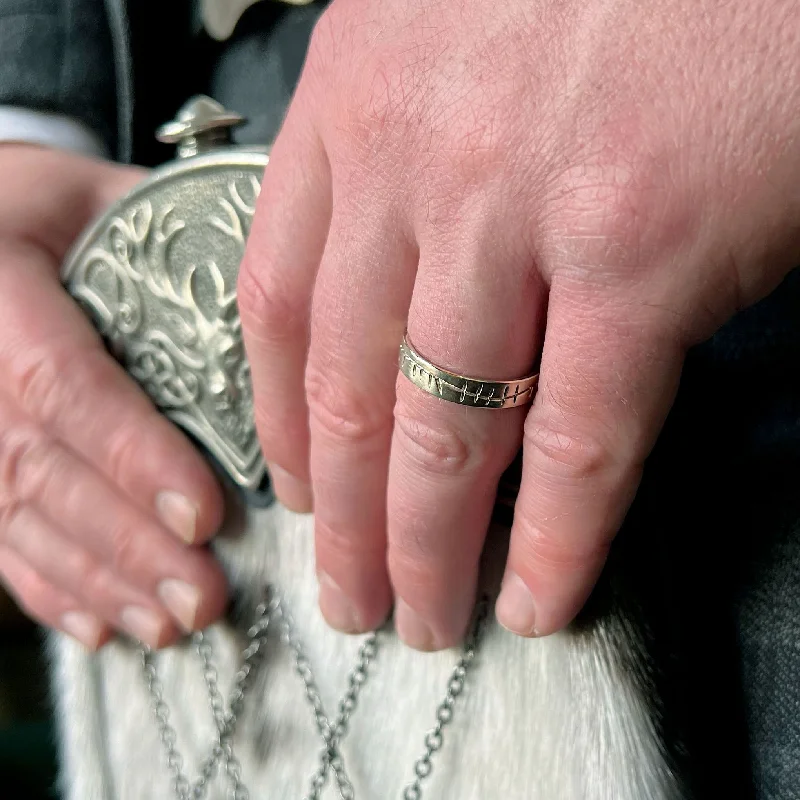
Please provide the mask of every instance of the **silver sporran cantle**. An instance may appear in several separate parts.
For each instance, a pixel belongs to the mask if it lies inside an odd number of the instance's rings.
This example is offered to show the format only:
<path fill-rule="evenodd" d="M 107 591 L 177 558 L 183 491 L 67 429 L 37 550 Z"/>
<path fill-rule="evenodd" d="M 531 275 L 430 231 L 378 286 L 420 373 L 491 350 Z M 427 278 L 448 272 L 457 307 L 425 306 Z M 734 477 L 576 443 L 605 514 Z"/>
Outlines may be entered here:
<path fill-rule="evenodd" d="M 253 399 L 236 300 L 236 280 L 268 156 L 266 150 L 231 146 L 229 128 L 243 120 L 202 95 L 185 104 L 175 121 L 160 128 L 159 139 L 178 144 L 178 159 L 161 167 L 117 203 L 81 237 L 64 264 L 62 275 L 67 289 L 86 308 L 111 350 L 164 413 L 189 433 L 215 459 L 232 481 L 252 498 L 264 491 L 266 472 L 253 421 Z"/>

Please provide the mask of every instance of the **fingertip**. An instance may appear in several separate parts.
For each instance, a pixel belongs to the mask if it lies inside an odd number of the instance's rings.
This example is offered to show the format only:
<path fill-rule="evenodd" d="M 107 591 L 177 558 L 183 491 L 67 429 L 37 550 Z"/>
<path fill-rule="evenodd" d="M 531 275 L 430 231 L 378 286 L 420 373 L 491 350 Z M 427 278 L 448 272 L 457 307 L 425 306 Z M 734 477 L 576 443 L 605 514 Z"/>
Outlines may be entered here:
<path fill-rule="evenodd" d="M 391 613 L 393 600 L 390 586 L 382 581 L 371 583 L 367 586 L 354 587 L 355 591 L 349 594 L 322 568 L 318 572 L 319 594 L 318 603 L 321 612 L 327 623 L 337 631 L 349 634 L 361 634 L 376 630 L 384 624 Z"/>
<path fill-rule="evenodd" d="M 432 629 L 422 617 L 402 599 L 397 599 L 395 611 L 395 626 L 399 637 L 403 643 L 415 650 L 430 652 L 441 649 Z"/>
<path fill-rule="evenodd" d="M 457 646 L 464 636 L 469 621 L 468 617 L 463 624 L 454 625 L 444 630 L 433 627 L 415 610 L 406 602 L 398 597 L 396 602 L 394 622 L 399 638 L 410 648 L 423 652 L 435 652 Z"/>
<path fill-rule="evenodd" d="M 158 649 L 165 646 L 170 637 L 172 627 L 162 614 L 151 608 L 137 605 L 129 605 L 122 609 L 120 616 L 120 624 L 127 633 L 139 641 L 154 649 Z"/>
<path fill-rule="evenodd" d="M 607 553 L 606 547 L 591 555 L 576 557 L 573 563 L 554 564 L 534 558 L 523 563 L 516 563 L 517 570 L 510 566 L 505 576 L 496 606 L 496 615 L 499 623 L 512 633 L 526 637 L 543 637 L 561 631 L 573 621 L 588 599 L 605 565 Z"/>
<path fill-rule="evenodd" d="M 205 583 L 205 589 L 197 589 L 200 593 L 200 600 L 193 615 L 181 612 L 185 619 L 179 623 L 186 632 L 200 631 L 217 622 L 224 616 L 228 607 L 229 597 L 228 586 L 225 576 L 217 563 L 213 562 L 214 575 Z M 198 585 L 189 583 L 196 590 Z"/>
<path fill-rule="evenodd" d="M 268 469 L 275 493 L 280 502 L 288 509 L 296 513 L 311 513 L 313 509 L 313 496 L 310 484 L 296 477 L 277 465 L 271 464 Z"/>
<path fill-rule="evenodd" d="M 192 492 L 187 495 L 197 508 L 197 522 L 195 543 L 204 543 L 217 534 L 225 519 L 225 495 L 221 484 L 211 469 L 207 467 L 203 478 L 192 485 Z"/>
<path fill-rule="evenodd" d="M 105 627 L 103 633 L 100 638 L 94 652 L 98 652 L 102 650 L 110 643 L 115 640 L 115 635 L 113 630 L 109 627 Z"/>
<path fill-rule="evenodd" d="M 327 623 L 336 630 L 343 633 L 354 634 L 365 632 L 363 620 L 354 605 L 334 580 L 325 573 L 319 573 L 319 604 L 321 612 Z"/>
<path fill-rule="evenodd" d="M 184 581 L 176 579 L 165 579 L 160 584 L 157 591 L 160 599 L 184 632 L 193 632 L 196 628 L 197 620 L 203 599 L 202 592 L 196 587 Z"/>
<path fill-rule="evenodd" d="M 157 492 L 154 501 L 156 514 L 165 526 L 179 539 L 188 545 L 202 545 L 218 533 L 223 521 L 225 505 L 221 486 L 204 464 L 202 470 L 186 470 L 187 479 L 181 482 L 185 485 L 180 488 L 175 487 L 165 488 Z"/>
<path fill-rule="evenodd" d="M 504 578 L 502 588 L 496 604 L 496 615 L 499 623 L 510 632 L 523 637 L 532 637 L 540 635 L 537 625 L 536 604 L 530 590 L 522 579 L 514 571 L 509 571 Z"/>
<path fill-rule="evenodd" d="M 92 651 L 98 651 L 110 638 L 110 632 L 105 624 L 96 616 L 87 612 L 77 611 L 70 611 L 63 614 L 60 621 L 62 630 L 70 636 L 80 642 L 83 646 Z"/>
<path fill-rule="evenodd" d="M 188 544 L 194 544 L 197 539 L 197 527 L 199 512 L 197 505 L 180 493 L 170 490 L 160 491 L 155 501 L 158 516 L 168 529 L 182 540 Z"/>

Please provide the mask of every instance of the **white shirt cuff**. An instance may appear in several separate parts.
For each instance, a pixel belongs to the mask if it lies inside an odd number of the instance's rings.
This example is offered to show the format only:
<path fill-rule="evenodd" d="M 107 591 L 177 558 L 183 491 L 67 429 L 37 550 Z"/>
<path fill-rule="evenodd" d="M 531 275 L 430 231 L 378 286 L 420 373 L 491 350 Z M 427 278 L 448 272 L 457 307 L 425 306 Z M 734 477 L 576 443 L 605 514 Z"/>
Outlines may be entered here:
<path fill-rule="evenodd" d="M 15 106 L 0 106 L 0 142 L 22 142 L 58 148 L 96 157 L 108 158 L 107 149 L 98 135 L 82 122 L 68 116 L 49 112 L 43 112 Z"/>

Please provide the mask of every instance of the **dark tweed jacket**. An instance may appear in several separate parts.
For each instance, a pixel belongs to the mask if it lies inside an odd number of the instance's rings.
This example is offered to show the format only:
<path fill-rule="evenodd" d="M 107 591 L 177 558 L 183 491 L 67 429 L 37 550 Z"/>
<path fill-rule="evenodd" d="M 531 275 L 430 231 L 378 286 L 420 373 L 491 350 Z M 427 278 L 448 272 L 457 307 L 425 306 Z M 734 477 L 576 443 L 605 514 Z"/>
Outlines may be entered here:
<path fill-rule="evenodd" d="M 110 147 L 118 142 L 126 149 L 129 134 L 131 81 L 126 74 L 129 50 L 121 6 L 109 1 L 109 8 L 114 8 L 114 37 L 109 17 L 102 5 L 102 0 L 0 0 L 0 103 L 61 112 L 82 120 L 99 133 Z M 115 82 L 115 63 L 119 80 Z M 122 113 L 117 121 L 117 107 Z"/>
<path fill-rule="evenodd" d="M 0 105 L 14 105 L 66 114 L 85 123 L 98 134 L 119 161 L 151 165 L 170 157 L 171 150 L 154 142 L 153 129 L 171 117 L 188 96 L 202 90 L 247 116 L 249 123 L 235 133 L 240 142 L 265 143 L 275 136 L 301 68 L 310 31 L 324 3 L 302 8 L 288 8 L 276 3 L 260 3 L 247 11 L 232 40 L 220 45 L 203 34 L 194 0 L 0 0 Z M 247 81 L 233 79 L 242 74 L 249 76 Z"/>
<path fill-rule="evenodd" d="M 690 353 L 676 406 L 647 468 L 643 484 L 613 553 L 624 586 L 648 632 L 648 656 L 659 679 L 663 726 L 674 729 L 678 760 L 691 775 L 699 798 L 756 798 L 760 800 L 800 799 L 800 290 L 800 272 L 795 271 L 767 300 L 741 314 L 709 342 Z M 151 164 L 170 156 L 152 143 L 152 129 L 170 116 L 191 92 L 205 91 L 252 120 L 239 134 L 243 141 L 267 142 L 275 134 L 301 66 L 307 39 L 320 6 L 289 10 L 268 2 L 249 9 L 231 41 L 221 46 L 199 35 L 192 0 L 130 0 L 130 15 L 119 0 L 0 0 L 0 102 L 69 114 L 94 128 L 120 160 Z"/>

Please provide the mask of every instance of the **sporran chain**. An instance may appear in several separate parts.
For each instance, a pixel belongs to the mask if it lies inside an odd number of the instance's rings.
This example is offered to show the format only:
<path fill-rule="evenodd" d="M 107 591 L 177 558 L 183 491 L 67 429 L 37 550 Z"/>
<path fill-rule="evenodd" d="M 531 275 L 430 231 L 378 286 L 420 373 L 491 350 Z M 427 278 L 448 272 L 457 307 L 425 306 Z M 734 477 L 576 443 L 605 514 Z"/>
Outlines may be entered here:
<path fill-rule="evenodd" d="M 247 632 L 248 643 L 243 652 L 241 666 L 236 674 L 227 707 L 220 691 L 212 644 L 205 633 L 199 631 L 192 636 L 192 645 L 200 661 L 210 709 L 216 728 L 214 741 L 195 781 L 191 783 L 184 773 L 184 759 L 178 749 L 176 732 L 170 722 L 170 714 L 152 650 L 140 644 L 140 655 L 144 678 L 172 782 L 175 800 L 203 800 L 221 764 L 227 774 L 230 800 L 250 800 L 251 794 L 242 781 L 240 764 L 233 750 L 234 735 L 244 707 L 244 702 L 263 657 L 270 629 L 278 628 L 280 640 L 292 654 L 295 671 L 303 683 L 306 699 L 313 713 L 316 727 L 323 744 L 318 766 L 310 781 L 310 788 L 303 800 L 318 800 L 331 771 L 341 800 L 355 800 L 355 792 L 346 771 L 340 748 L 361 690 L 369 677 L 368 669 L 377 655 L 380 637 L 377 632 L 367 635 L 359 649 L 356 664 L 348 675 L 346 691 L 339 703 L 336 718 L 331 722 L 325 711 L 309 660 L 295 632 L 293 621 L 279 596 L 268 586 L 264 600 L 256 607 L 255 620 Z M 481 642 L 488 615 L 488 600 L 484 596 L 478 604 L 473 624 L 463 647 L 462 654 L 448 681 L 445 696 L 436 711 L 436 725 L 425 735 L 423 755 L 414 763 L 412 782 L 406 786 L 402 794 L 403 800 L 421 800 L 423 783 L 432 773 L 434 756 L 442 748 L 445 728 L 452 722 L 454 707 L 463 690 L 467 675 Z"/>

